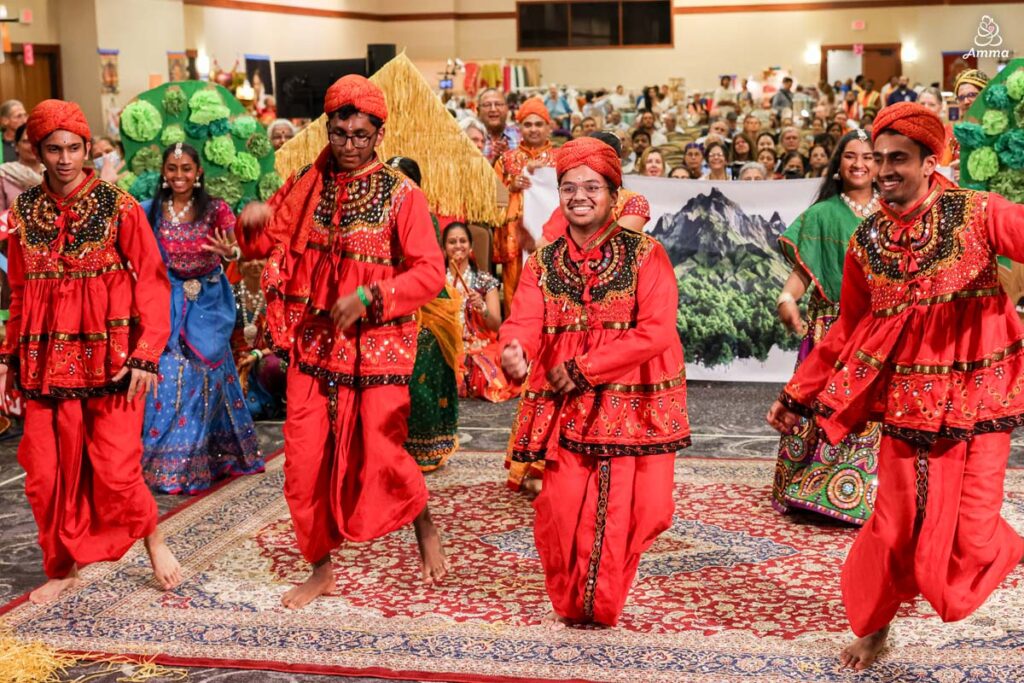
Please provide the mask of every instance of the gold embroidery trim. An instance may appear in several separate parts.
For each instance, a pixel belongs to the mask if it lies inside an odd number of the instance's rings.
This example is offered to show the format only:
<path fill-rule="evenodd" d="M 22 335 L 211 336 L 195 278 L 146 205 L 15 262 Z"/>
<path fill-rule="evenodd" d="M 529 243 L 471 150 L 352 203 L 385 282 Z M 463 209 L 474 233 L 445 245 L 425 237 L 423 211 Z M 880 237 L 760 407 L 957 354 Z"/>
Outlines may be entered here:
<path fill-rule="evenodd" d="M 544 326 L 541 331 L 545 334 L 555 334 L 563 332 L 572 332 L 585 331 L 591 329 L 590 326 L 582 323 L 576 323 L 562 326 Z M 605 322 L 601 324 L 601 329 L 612 330 L 621 330 L 632 329 L 636 327 L 636 321 L 630 321 L 628 322 Z"/>
<path fill-rule="evenodd" d="M 937 296 L 925 298 L 913 303 L 906 302 L 890 308 L 873 312 L 874 317 L 887 317 L 898 314 L 913 305 L 931 305 L 950 302 L 954 300 L 973 298 L 978 298 L 998 295 L 1002 290 L 999 286 L 995 287 L 977 290 L 964 290 Z"/>
<path fill-rule="evenodd" d="M 119 271 L 124 269 L 124 265 L 120 263 L 115 263 L 101 269 L 93 271 L 78 272 L 56 271 L 49 271 L 25 273 L 24 277 L 26 280 L 47 279 L 78 279 L 94 277 L 111 272 Z"/>

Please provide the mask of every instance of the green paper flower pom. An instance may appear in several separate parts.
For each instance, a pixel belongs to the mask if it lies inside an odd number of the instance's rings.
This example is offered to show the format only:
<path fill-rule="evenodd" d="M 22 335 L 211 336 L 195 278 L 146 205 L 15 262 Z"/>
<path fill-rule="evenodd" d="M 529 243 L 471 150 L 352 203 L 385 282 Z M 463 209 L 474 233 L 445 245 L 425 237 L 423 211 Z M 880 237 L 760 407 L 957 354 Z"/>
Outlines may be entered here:
<path fill-rule="evenodd" d="M 1005 131 L 1009 124 L 1009 118 L 1005 112 L 995 109 L 989 109 L 984 114 L 982 118 L 982 129 L 984 133 L 990 136 L 995 136 L 1000 134 Z"/>
<path fill-rule="evenodd" d="M 231 124 L 231 131 L 233 135 L 241 140 L 246 140 L 259 129 L 259 125 L 255 118 L 247 115 L 243 115 L 237 117 Z"/>
<path fill-rule="evenodd" d="M 221 136 L 208 139 L 205 144 L 204 149 L 204 154 L 207 159 L 214 164 L 224 167 L 228 167 L 235 158 L 236 152 L 234 143 L 229 136 Z"/>
<path fill-rule="evenodd" d="M 283 179 L 275 172 L 271 172 L 262 176 L 258 183 L 258 195 L 261 200 L 266 201 L 283 185 Z"/>
<path fill-rule="evenodd" d="M 207 190 L 211 196 L 217 197 L 222 199 L 228 204 L 232 206 L 236 204 L 241 198 L 243 194 L 243 189 L 241 181 L 236 177 L 230 174 L 226 174 L 209 179 L 206 183 Z"/>
<path fill-rule="evenodd" d="M 129 171 L 122 175 L 117 181 L 116 185 L 121 189 L 128 192 L 137 179 L 137 175 L 134 173 Z"/>
<path fill-rule="evenodd" d="M 188 98 L 180 87 L 174 86 L 167 89 L 164 93 L 162 103 L 165 112 L 172 117 L 177 117 L 185 111 L 188 105 Z"/>
<path fill-rule="evenodd" d="M 991 85 L 984 90 L 984 98 L 985 102 L 989 107 L 997 109 L 1007 109 L 1011 107 L 1012 103 L 1009 96 L 1007 87 L 1002 84 Z"/>
<path fill-rule="evenodd" d="M 166 127 L 161 134 L 161 144 L 166 147 L 176 144 L 180 142 L 184 142 L 186 138 L 186 134 L 182 126 L 175 124 L 171 124 Z"/>
<path fill-rule="evenodd" d="M 163 125 L 162 117 L 156 107 L 144 100 L 137 100 L 128 104 L 121 113 L 121 127 L 126 136 L 133 140 L 140 142 L 148 142 L 154 139 L 160 131 Z"/>
<path fill-rule="evenodd" d="M 248 152 L 238 152 L 230 165 L 230 169 L 231 173 L 238 177 L 243 183 L 257 180 L 260 175 L 260 165 L 258 159 Z"/>
<path fill-rule="evenodd" d="M 159 173 L 153 172 L 146 172 L 139 175 L 129 188 L 129 193 L 139 201 L 143 201 L 154 197 L 159 183 L 160 177 Z"/>
<path fill-rule="evenodd" d="M 1001 195 L 1007 199 L 1018 204 L 1024 204 L 1024 170 L 1018 169 L 1007 169 L 998 173 L 991 179 L 988 189 Z"/>
<path fill-rule="evenodd" d="M 159 173 L 162 166 L 162 153 L 154 146 L 140 148 L 131 159 L 130 166 L 132 172 L 140 176 L 146 173 Z"/>
<path fill-rule="evenodd" d="M 212 137 L 217 137 L 227 135 L 230 130 L 230 124 L 227 118 L 220 118 L 209 123 L 209 135 Z"/>
<path fill-rule="evenodd" d="M 1019 169 L 1024 168 L 1024 129 L 1013 129 L 999 136 L 995 144 L 995 148 L 1002 164 L 1012 169 Z"/>
<path fill-rule="evenodd" d="M 1019 101 L 1024 100 L 1024 69 L 1018 69 L 1006 79 L 1005 84 L 1009 97 L 1014 100 Z"/>
<path fill-rule="evenodd" d="M 273 151 L 273 147 L 266 135 L 261 132 L 256 132 L 247 140 L 246 147 L 249 152 L 256 157 L 261 159 L 267 156 Z"/>
<path fill-rule="evenodd" d="M 973 123 L 959 123 L 954 126 L 954 134 L 962 147 L 970 149 L 975 149 L 983 146 L 989 144 L 990 140 L 983 130 L 981 125 Z"/>
<path fill-rule="evenodd" d="M 199 90 L 191 96 L 189 102 L 191 113 L 188 121 L 199 124 L 209 124 L 215 120 L 227 118 L 229 113 L 217 90 Z"/>
<path fill-rule="evenodd" d="M 982 147 L 971 152 L 967 161 L 969 174 L 974 180 L 981 181 L 986 181 L 993 177 L 999 170 L 999 159 L 994 149 L 990 147 Z"/>
<path fill-rule="evenodd" d="M 200 140 L 205 140 L 210 134 L 209 126 L 204 124 L 198 124 L 188 121 L 184 125 L 184 131 L 189 138 Z"/>

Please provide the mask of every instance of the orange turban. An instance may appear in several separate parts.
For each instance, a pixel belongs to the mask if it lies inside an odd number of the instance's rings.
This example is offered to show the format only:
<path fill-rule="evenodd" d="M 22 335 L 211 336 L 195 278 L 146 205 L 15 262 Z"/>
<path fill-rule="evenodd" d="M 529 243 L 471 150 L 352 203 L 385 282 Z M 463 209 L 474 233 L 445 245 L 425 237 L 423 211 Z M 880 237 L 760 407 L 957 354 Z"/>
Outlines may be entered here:
<path fill-rule="evenodd" d="M 879 135 L 888 130 L 904 135 L 922 144 L 938 156 L 942 156 L 946 146 L 946 130 L 940 118 L 934 113 L 921 104 L 909 102 L 902 102 L 884 107 L 873 122 L 873 141 L 877 141 Z"/>
<path fill-rule="evenodd" d="M 612 147 L 596 138 L 582 137 L 569 141 L 558 150 L 556 165 L 557 176 L 561 178 L 568 170 L 581 166 L 587 166 L 607 179 L 615 190 L 621 185 L 622 173 L 620 158 Z"/>
<path fill-rule="evenodd" d="M 80 136 L 86 143 L 91 141 L 91 132 L 86 117 L 78 105 L 73 102 L 54 99 L 48 99 L 41 102 L 34 107 L 26 123 L 26 131 L 31 145 L 37 145 L 54 132 L 58 130 L 65 130 Z"/>
<path fill-rule="evenodd" d="M 522 103 L 517 111 L 516 118 L 517 122 L 522 123 L 527 116 L 534 115 L 538 116 L 545 120 L 550 125 L 552 125 L 552 120 L 546 107 L 540 97 L 531 97 Z"/>
<path fill-rule="evenodd" d="M 324 104 L 324 112 L 329 115 L 347 105 L 352 105 L 360 112 L 378 117 L 383 121 L 387 119 L 387 106 L 383 91 L 375 84 L 363 76 L 351 74 L 338 79 L 326 92 Z"/>

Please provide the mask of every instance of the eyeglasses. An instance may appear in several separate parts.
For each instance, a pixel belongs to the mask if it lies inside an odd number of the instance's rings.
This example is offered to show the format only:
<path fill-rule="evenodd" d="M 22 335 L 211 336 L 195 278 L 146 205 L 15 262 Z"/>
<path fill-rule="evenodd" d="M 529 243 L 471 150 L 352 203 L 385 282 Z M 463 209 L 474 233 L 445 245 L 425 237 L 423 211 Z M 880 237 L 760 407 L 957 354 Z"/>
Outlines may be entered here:
<path fill-rule="evenodd" d="M 597 183 L 588 183 L 581 185 L 567 183 L 559 186 L 560 195 L 565 198 L 571 198 L 575 196 L 578 191 L 582 189 L 585 195 L 589 197 L 597 196 L 606 189 L 610 189 L 608 185 Z"/>
<path fill-rule="evenodd" d="M 956 99 L 957 99 L 959 103 L 965 103 L 972 102 L 978 97 L 979 93 L 977 92 L 974 92 L 963 95 L 958 95 Z"/>
<path fill-rule="evenodd" d="M 328 138 L 330 143 L 338 147 L 343 148 L 351 141 L 354 148 L 366 148 L 375 136 L 359 134 L 355 135 L 347 135 L 339 131 L 328 131 Z"/>
<path fill-rule="evenodd" d="M 487 103 L 482 103 L 478 106 L 482 109 L 499 109 L 506 105 L 500 102 L 485 102 Z"/>

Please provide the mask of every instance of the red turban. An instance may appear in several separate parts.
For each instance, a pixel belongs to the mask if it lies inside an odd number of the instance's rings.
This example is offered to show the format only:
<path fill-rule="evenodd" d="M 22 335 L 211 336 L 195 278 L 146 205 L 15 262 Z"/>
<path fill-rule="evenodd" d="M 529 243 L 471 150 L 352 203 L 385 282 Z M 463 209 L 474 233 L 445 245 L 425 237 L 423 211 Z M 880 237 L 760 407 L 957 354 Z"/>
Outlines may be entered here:
<path fill-rule="evenodd" d="M 34 107 L 26 122 L 26 131 L 31 145 L 37 145 L 56 130 L 65 130 L 80 136 L 86 142 L 91 141 L 91 132 L 86 117 L 78 105 L 73 102 L 54 99 L 48 99 L 41 102 Z"/>
<path fill-rule="evenodd" d="M 884 107 L 873 122 L 873 141 L 877 141 L 879 135 L 888 130 L 901 134 L 921 143 L 937 156 L 941 156 L 946 148 L 946 130 L 940 118 L 933 112 L 921 104 L 909 102 L 902 102 Z"/>
<path fill-rule="evenodd" d="M 387 119 L 387 106 L 383 91 L 374 83 L 362 76 L 351 74 L 338 79 L 326 92 L 324 104 L 324 111 L 327 115 L 347 105 L 352 105 L 360 112 L 378 117 L 383 121 Z"/>
<path fill-rule="evenodd" d="M 621 185 L 622 173 L 620 158 L 612 147 L 596 138 L 582 137 L 569 141 L 558 150 L 556 166 L 557 177 L 561 178 L 568 170 L 581 166 L 587 166 L 607 179 L 615 190 Z"/>
<path fill-rule="evenodd" d="M 516 117 L 517 122 L 522 123 L 527 116 L 534 115 L 538 116 L 543 119 L 550 125 L 552 125 L 552 120 L 548 111 L 541 98 L 537 97 L 532 97 L 523 102 L 520 106 L 517 112 Z"/>

